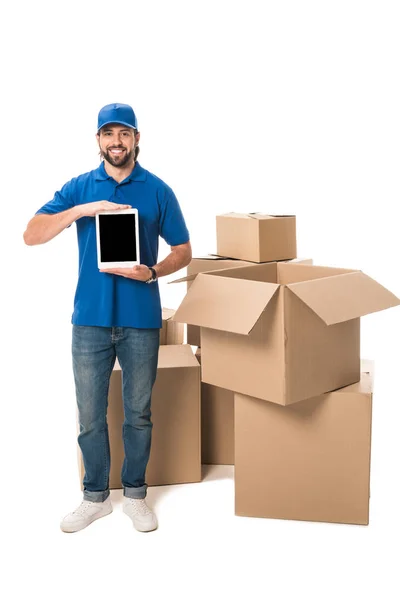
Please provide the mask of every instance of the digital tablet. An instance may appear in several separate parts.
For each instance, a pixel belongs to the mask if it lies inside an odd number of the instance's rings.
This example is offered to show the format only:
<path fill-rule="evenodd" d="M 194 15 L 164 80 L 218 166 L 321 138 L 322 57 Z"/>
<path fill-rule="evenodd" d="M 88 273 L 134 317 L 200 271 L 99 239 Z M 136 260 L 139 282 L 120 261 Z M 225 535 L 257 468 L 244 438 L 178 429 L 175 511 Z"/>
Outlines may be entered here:
<path fill-rule="evenodd" d="M 111 211 L 105 211 L 96 214 L 96 228 L 98 269 L 129 267 L 140 264 L 139 237 L 138 214 L 138 210 L 134 208 Z"/>

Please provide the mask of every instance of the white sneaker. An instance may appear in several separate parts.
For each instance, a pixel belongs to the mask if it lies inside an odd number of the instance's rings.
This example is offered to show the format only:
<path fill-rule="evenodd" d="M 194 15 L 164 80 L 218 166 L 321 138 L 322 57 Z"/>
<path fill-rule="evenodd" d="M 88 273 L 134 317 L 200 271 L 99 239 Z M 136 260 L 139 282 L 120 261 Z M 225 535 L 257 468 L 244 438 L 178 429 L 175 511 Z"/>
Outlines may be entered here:
<path fill-rule="evenodd" d="M 60 525 L 62 531 L 72 533 L 85 528 L 97 519 L 107 515 L 111 513 L 113 509 L 112 508 L 110 496 L 103 502 L 95 502 L 84 500 L 77 509 L 67 515 L 62 521 Z"/>
<path fill-rule="evenodd" d="M 144 532 L 148 532 L 156 529 L 158 525 L 156 516 L 147 505 L 145 499 L 136 499 L 124 497 L 123 506 L 123 512 L 129 516 L 132 519 L 134 527 L 139 531 Z"/>

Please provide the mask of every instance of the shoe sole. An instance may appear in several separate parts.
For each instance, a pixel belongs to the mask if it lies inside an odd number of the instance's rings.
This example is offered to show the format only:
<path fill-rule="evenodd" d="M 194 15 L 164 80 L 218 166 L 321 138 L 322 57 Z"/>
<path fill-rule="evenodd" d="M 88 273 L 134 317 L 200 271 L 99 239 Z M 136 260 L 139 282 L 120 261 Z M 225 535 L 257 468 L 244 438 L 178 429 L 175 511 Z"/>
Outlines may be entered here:
<path fill-rule="evenodd" d="M 156 522 L 155 526 L 148 527 L 146 528 L 145 526 L 141 526 L 135 523 L 135 522 L 131 515 L 128 513 L 123 509 L 124 514 L 126 514 L 131 520 L 135 529 L 140 532 L 150 532 L 156 530 L 158 527 L 158 522 Z"/>
<path fill-rule="evenodd" d="M 79 531 L 87 527 L 95 521 L 112 513 L 113 512 L 113 508 L 112 507 L 108 508 L 105 513 L 93 515 L 92 519 L 87 523 L 83 524 L 82 526 L 78 527 L 71 525 L 72 526 L 64 525 L 60 525 L 61 530 L 66 533 L 74 533 Z"/>

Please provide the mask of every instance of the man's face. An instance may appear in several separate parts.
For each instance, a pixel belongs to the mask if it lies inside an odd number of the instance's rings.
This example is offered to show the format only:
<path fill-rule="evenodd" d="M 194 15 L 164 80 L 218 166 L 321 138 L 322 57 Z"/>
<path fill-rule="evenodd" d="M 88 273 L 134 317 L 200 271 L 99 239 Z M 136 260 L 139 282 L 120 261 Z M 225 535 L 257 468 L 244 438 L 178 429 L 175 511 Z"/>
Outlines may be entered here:
<path fill-rule="evenodd" d="M 135 133 L 134 129 L 115 124 L 111 124 L 103 127 L 97 135 L 101 156 L 114 167 L 123 167 L 134 160 L 135 148 L 139 141 L 140 133 Z"/>

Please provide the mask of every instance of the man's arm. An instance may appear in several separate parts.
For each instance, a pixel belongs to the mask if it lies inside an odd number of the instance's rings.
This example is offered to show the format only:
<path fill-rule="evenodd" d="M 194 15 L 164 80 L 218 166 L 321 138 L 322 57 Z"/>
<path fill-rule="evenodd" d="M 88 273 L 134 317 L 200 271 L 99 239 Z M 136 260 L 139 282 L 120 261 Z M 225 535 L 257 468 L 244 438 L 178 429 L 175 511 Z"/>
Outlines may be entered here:
<path fill-rule="evenodd" d="M 76 220 L 79 216 L 79 207 L 73 207 L 69 209 L 52 215 L 48 214 L 37 214 L 30 220 L 23 235 L 24 242 L 28 245 L 36 245 L 46 243 L 57 235 Z"/>
<path fill-rule="evenodd" d="M 94 217 L 96 213 L 103 211 L 116 210 L 131 208 L 129 205 L 118 204 L 104 200 L 75 206 L 64 211 L 54 214 L 36 214 L 29 222 L 23 236 L 24 240 L 27 245 L 36 245 L 46 243 L 52 239 L 72 223 L 84 216 Z"/>
<path fill-rule="evenodd" d="M 187 243 L 175 246 L 171 246 L 171 253 L 162 261 L 153 266 L 157 274 L 157 277 L 162 277 L 173 273 L 188 265 L 192 258 L 191 244 L 189 240 Z M 129 268 L 101 269 L 101 272 L 119 275 L 129 278 L 141 281 L 147 281 L 152 276 L 150 269 L 145 265 L 138 265 L 133 267 Z"/>
<path fill-rule="evenodd" d="M 157 277 L 165 276 L 173 273 L 185 267 L 190 263 L 192 256 L 191 244 L 189 240 L 187 243 L 175 246 L 171 246 L 171 252 L 165 259 L 153 267 L 157 273 Z"/>

